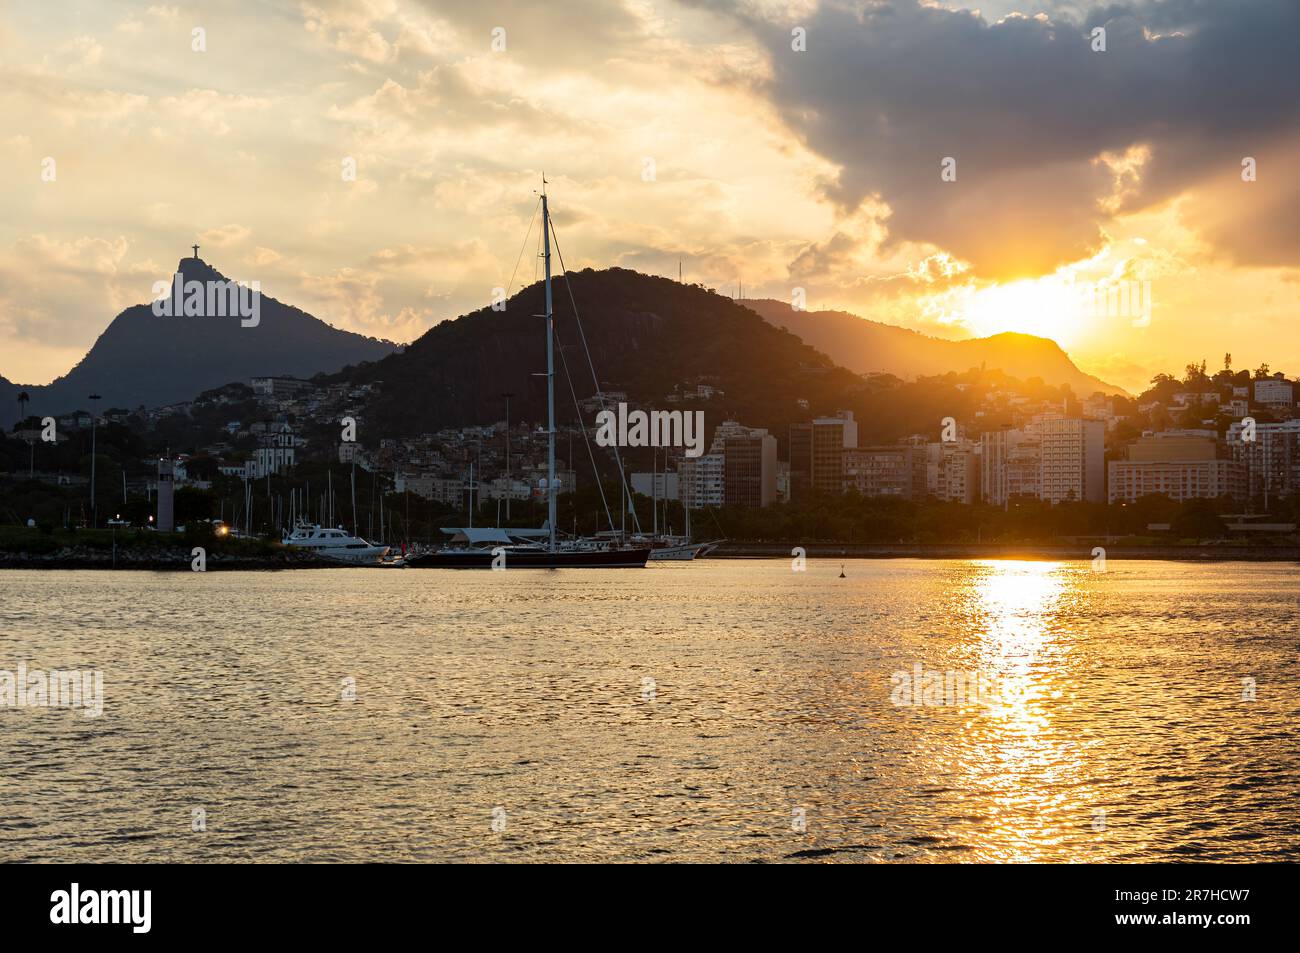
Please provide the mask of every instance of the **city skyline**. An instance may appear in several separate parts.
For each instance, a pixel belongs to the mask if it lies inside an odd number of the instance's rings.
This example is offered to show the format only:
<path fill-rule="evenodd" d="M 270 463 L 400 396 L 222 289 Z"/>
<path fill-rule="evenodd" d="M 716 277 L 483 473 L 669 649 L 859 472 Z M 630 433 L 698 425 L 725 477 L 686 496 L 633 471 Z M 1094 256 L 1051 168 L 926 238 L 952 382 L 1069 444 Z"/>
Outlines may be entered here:
<path fill-rule="evenodd" d="M 6 129 L 0 171 L 7 181 L 0 238 L 0 376 L 38 385 L 70 370 L 120 309 L 143 302 L 191 241 L 219 268 L 346 330 L 409 343 L 435 323 L 484 306 L 496 286 L 508 287 L 541 169 L 564 199 L 557 216 L 571 268 L 625 266 L 719 288 L 789 301 L 799 288 L 807 303 L 954 339 L 1016 330 L 1056 339 L 1082 369 L 1136 393 L 1152 375 L 1231 351 L 1238 366 L 1300 367 L 1294 238 L 1285 230 L 1298 195 L 1288 168 L 1300 129 L 1278 56 L 1298 14 L 1292 5 L 1264 0 L 1215 9 L 1189 3 L 1115 4 L 981 3 L 982 14 L 906 0 L 861 11 L 841 4 L 554 4 L 551 18 L 528 5 L 394 2 L 273 4 L 258 9 L 105 4 L 62 21 L 40 19 L 37 5 L 14 4 L 0 34 Z M 1150 320 L 1078 310 L 1078 289 L 1127 281 L 1150 293 Z M 533 280 L 525 263 L 513 288 Z M 940 177 L 952 157 L 955 181 Z M 1032 87 L 1015 77 L 1034 68 Z"/>

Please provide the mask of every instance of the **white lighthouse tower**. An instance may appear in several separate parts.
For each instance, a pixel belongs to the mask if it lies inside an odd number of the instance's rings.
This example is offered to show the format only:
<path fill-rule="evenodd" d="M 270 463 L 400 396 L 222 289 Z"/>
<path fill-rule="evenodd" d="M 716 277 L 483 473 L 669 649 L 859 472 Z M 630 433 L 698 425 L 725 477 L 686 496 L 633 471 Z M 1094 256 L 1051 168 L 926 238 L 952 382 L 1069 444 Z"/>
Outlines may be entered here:
<path fill-rule="evenodd" d="M 174 501 L 173 497 L 174 483 L 174 466 L 171 458 L 158 460 L 157 527 L 158 532 L 174 533 Z"/>

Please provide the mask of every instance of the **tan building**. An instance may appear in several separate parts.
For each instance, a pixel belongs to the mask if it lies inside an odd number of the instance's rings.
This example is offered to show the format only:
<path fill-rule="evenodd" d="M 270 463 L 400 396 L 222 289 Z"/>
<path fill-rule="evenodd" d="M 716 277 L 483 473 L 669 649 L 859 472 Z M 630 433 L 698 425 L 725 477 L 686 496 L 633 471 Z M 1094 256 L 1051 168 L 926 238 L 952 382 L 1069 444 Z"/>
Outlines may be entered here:
<path fill-rule="evenodd" d="M 1128 448 L 1127 457 L 1129 461 L 1140 462 L 1158 462 L 1200 461 L 1216 459 L 1217 454 L 1217 445 L 1214 438 L 1206 435 L 1161 433 L 1145 435 L 1132 443 Z"/>
<path fill-rule="evenodd" d="M 1246 491 L 1246 471 L 1242 464 L 1233 460 L 1217 459 L 1217 443 L 1211 436 L 1167 435 L 1145 435 L 1128 447 L 1128 459 L 1109 462 L 1109 502 L 1133 502 L 1145 495 L 1161 494 L 1179 502 L 1197 498 L 1212 499 L 1226 496 L 1235 499 L 1244 499 Z"/>
<path fill-rule="evenodd" d="M 1161 494 L 1179 502 L 1197 498 L 1214 499 L 1225 496 L 1240 500 L 1245 494 L 1245 475 L 1241 465 L 1229 460 L 1212 459 L 1195 461 L 1111 461 L 1109 465 L 1110 473 L 1109 502 L 1133 502 L 1143 496 Z"/>

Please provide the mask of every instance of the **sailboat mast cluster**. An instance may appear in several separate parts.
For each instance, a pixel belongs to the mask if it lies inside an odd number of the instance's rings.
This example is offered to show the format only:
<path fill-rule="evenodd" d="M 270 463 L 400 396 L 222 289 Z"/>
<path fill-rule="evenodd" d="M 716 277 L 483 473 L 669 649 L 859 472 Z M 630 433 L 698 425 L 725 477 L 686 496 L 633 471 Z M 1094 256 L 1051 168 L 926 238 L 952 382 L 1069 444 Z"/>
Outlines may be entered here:
<path fill-rule="evenodd" d="M 547 409 L 546 525 L 539 528 L 475 526 L 477 481 L 474 463 L 469 464 L 467 521 L 463 526 L 441 528 L 451 539 L 439 549 L 403 551 L 401 557 L 391 556 L 385 541 L 385 513 L 381 494 L 378 545 L 358 536 L 355 461 L 350 479 L 354 526 L 350 535 L 336 524 L 332 469 L 327 476 L 327 493 L 320 501 L 325 525 L 309 523 L 298 515 L 293 532 L 285 536 L 283 543 L 335 559 L 363 565 L 490 569 L 533 568 L 641 568 L 650 560 L 694 559 L 712 546 L 692 543 L 689 537 L 690 505 L 686 503 L 687 538 L 659 534 L 659 475 L 656 457 L 652 500 L 655 534 L 645 538 L 632 506 L 632 495 L 617 448 L 613 451 L 621 487 L 620 518 L 617 526 L 610 512 L 594 455 L 590 463 L 611 529 L 588 536 L 578 536 L 576 516 L 573 535 L 559 538 L 557 510 L 559 488 L 556 467 L 557 426 L 555 392 L 557 334 L 554 304 L 552 254 L 554 249 L 562 271 L 566 265 L 551 223 L 546 183 L 543 177 L 540 204 L 542 230 L 541 251 L 544 267 L 544 313 L 532 316 L 544 319 L 546 358 L 545 376 Z M 576 301 L 568 287 L 576 330 L 586 355 L 597 397 L 601 399 L 599 379 L 582 328 Z M 572 392 L 573 382 L 562 350 L 563 369 Z M 509 454 L 509 410 L 507 405 L 506 447 Z M 634 530 L 629 536 L 627 515 L 633 515 Z"/>

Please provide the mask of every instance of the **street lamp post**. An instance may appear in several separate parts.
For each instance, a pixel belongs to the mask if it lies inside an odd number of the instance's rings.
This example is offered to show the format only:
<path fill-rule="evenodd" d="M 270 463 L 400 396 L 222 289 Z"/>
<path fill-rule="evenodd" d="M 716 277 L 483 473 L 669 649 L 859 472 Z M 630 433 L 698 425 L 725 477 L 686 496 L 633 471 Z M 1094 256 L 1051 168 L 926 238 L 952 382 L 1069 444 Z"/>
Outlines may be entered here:
<path fill-rule="evenodd" d="M 92 403 L 91 417 L 92 421 L 92 466 L 90 490 L 91 502 L 91 529 L 97 525 L 96 476 L 96 418 L 95 403 L 101 399 L 101 395 L 91 393 L 88 398 Z"/>

